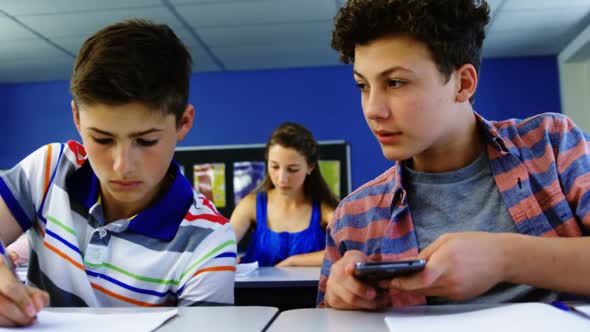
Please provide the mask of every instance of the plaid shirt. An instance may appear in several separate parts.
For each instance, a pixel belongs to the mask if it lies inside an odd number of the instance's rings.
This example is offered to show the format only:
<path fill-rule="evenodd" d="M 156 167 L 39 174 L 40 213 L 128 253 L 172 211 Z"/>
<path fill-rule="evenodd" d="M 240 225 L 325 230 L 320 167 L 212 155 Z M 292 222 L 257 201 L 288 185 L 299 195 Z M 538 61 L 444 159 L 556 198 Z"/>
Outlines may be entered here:
<path fill-rule="evenodd" d="M 487 152 L 494 180 L 519 233 L 535 236 L 552 237 L 572 237 L 590 234 L 590 137 L 581 130 L 568 118 L 561 114 L 546 113 L 522 120 L 488 121 L 476 114 L 480 130 L 487 145 Z M 326 252 L 321 272 L 317 304 L 323 307 L 327 281 L 332 264 L 340 259 L 347 250 L 361 250 L 372 260 L 393 260 L 407 258 L 418 255 L 417 239 L 408 205 L 407 194 L 402 185 L 402 168 L 398 162 L 378 177 L 362 186 L 342 200 L 327 228 Z M 392 291 L 391 298 L 394 307 L 427 303 L 425 297 L 412 294 Z"/>

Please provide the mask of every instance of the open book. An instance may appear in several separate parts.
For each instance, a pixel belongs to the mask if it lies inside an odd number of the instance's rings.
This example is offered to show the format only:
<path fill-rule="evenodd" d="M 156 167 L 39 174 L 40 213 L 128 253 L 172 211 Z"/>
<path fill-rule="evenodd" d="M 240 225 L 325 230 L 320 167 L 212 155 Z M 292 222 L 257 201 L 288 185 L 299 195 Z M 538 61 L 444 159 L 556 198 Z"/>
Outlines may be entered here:
<path fill-rule="evenodd" d="M 254 261 L 256 262 L 246 263 L 241 263 L 237 265 L 236 273 L 236 277 L 243 277 L 251 273 L 256 270 L 259 266 L 258 261 Z"/>
<path fill-rule="evenodd" d="M 516 304 L 508 304 L 497 307 L 466 311 L 458 309 L 453 311 L 453 306 L 443 306 L 448 308 L 439 308 L 431 309 L 427 308 L 403 310 L 399 312 L 393 312 L 386 317 L 385 321 L 390 331 L 430 332 L 434 331 L 441 332 L 461 332 L 465 331 L 492 332 L 530 331 L 539 332 L 557 332 L 561 331 L 574 332 L 590 332 L 590 321 L 572 313 L 563 311 L 551 305 L 542 303 L 518 303 Z M 590 310 L 590 306 L 581 306 L 579 310 Z"/>

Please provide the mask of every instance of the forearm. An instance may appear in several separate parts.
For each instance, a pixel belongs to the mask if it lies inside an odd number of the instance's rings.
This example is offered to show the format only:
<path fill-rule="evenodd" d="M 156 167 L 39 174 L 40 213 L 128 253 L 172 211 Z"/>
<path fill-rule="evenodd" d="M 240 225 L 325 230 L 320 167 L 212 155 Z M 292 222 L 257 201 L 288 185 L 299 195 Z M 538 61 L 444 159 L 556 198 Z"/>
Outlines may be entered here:
<path fill-rule="evenodd" d="M 290 266 L 321 266 L 323 261 L 325 250 L 320 251 L 295 255 L 290 257 Z"/>
<path fill-rule="evenodd" d="M 521 284 L 526 284 L 541 288 L 583 295 L 590 295 L 590 284 L 587 279 L 590 274 L 590 237 L 564 238 L 545 238 L 529 236 L 518 234 L 501 234 L 500 239 L 504 253 L 505 260 L 504 269 L 505 281 Z"/>

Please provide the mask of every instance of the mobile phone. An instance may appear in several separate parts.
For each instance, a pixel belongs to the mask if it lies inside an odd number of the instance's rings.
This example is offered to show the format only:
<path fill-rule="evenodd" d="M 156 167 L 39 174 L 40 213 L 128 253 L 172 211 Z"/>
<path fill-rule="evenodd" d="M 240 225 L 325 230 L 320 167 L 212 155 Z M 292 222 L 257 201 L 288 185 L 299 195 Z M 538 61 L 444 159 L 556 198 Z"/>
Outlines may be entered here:
<path fill-rule="evenodd" d="M 385 261 L 383 262 L 374 262 L 356 263 L 355 266 L 354 275 L 357 279 L 365 281 L 379 281 L 407 275 L 423 270 L 426 264 L 426 260 L 422 259 L 417 259 L 415 260 Z"/>

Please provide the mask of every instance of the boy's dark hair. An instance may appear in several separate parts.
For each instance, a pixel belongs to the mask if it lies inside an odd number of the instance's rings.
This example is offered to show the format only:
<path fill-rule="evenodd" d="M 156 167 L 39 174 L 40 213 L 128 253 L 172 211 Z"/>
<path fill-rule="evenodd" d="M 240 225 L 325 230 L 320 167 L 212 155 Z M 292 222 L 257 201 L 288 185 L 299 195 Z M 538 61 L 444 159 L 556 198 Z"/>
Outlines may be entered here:
<path fill-rule="evenodd" d="M 184 45 L 169 27 L 141 19 L 132 19 L 111 25 L 98 31 L 83 44 L 76 59 L 70 84 L 70 88 L 75 104 L 92 105 L 96 104 L 119 105 L 138 101 L 153 110 L 167 114 L 175 114 L 177 126 L 188 102 L 189 84 L 192 63 L 190 54 Z"/>
<path fill-rule="evenodd" d="M 310 174 L 306 177 L 304 184 L 304 192 L 305 196 L 315 202 L 323 203 L 332 208 L 336 208 L 338 204 L 338 200 L 322 176 L 318 163 L 319 159 L 319 146 L 310 131 L 301 125 L 294 123 L 287 122 L 282 124 L 274 130 L 265 148 L 265 156 L 268 167 L 268 155 L 270 147 L 277 145 L 295 150 L 305 158 L 309 166 L 314 167 Z M 267 191 L 275 187 L 274 186 L 267 172 L 264 180 L 257 191 Z"/>
<path fill-rule="evenodd" d="M 448 81 L 452 72 L 468 62 L 473 65 L 479 74 L 482 46 L 485 35 L 485 27 L 489 21 L 489 8 L 485 0 L 348 0 L 340 10 L 335 19 L 335 25 L 332 36 L 332 47 L 340 53 L 340 59 L 345 63 L 354 62 L 355 45 L 365 45 L 372 41 L 388 35 L 407 35 L 425 44 L 429 50 L 438 69 Z"/>

